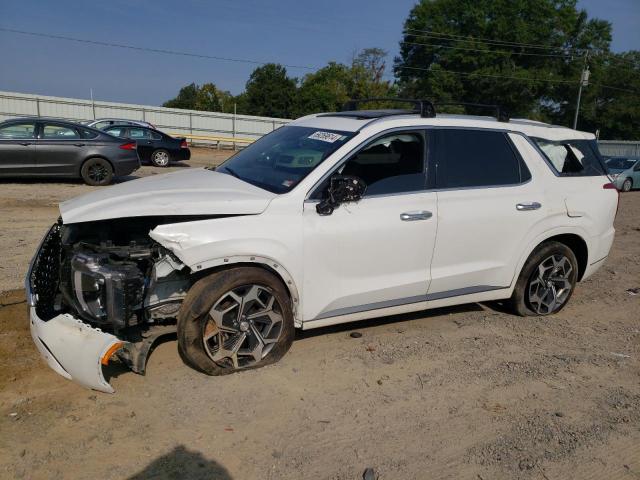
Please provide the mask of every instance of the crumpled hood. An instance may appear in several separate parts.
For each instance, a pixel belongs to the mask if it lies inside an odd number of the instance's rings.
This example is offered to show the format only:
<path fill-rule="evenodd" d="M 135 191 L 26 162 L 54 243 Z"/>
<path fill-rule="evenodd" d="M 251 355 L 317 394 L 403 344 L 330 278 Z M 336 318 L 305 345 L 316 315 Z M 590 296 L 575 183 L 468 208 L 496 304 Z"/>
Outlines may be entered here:
<path fill-rule="evenodd" d="M 64 202 L 60 204 L 60 210 L 64 224 L 117 218 L 168 215 L 229 215 L 258 214 L 264 211 L 269 203 L 276 195 L 229 175 L 201 168 L 191 168 L 187 170 L 142 178 L 100 189 Z"/>

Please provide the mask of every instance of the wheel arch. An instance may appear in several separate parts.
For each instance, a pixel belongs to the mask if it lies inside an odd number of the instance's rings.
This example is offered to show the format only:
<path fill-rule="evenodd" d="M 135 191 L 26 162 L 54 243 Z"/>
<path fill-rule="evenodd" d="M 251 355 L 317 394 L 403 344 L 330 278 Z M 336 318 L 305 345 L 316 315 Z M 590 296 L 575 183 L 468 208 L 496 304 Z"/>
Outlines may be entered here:
<path fill-rule="evenodd" d="M 269 272 L 277 277 L 288 292 L 291 302 L 291 306 L 294 317 L 294 323 L 296 327 L 301 327 L 302 323 L 299 317 L 300 309 L 300 298 L 296 284 L 292 276 L 286 268 L 279 262 L 273 259 L 266 257 L 252 255 L 248 256 L 238 256 L 226 257 L 209 261 L 196 265 L 192 270 L 194 277 L 199 280 L 202 277 L 234 268 L 243 267 L 250 267 L 259 268 Z"/>

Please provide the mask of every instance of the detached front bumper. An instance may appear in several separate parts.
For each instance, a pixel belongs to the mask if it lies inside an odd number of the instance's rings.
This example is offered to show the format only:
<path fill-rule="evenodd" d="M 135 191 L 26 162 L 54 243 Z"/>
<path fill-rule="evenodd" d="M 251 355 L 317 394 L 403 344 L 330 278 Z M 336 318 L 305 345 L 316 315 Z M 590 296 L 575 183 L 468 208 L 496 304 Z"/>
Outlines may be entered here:
<path fill-rule="evenodd" d="M 62 314 L 44 322 L 37 315 L 35 307 L 30 306 L 29 311 L 31 335 L 41 355 L 50 367 L 60 375 L 88 388 L 107 393 L 113 393 L 114 389 L 104 378 L 102 367 L 116 351 L 124 345 L 122 341 L 113 335 L 92 327 L 68 314 Z"/>

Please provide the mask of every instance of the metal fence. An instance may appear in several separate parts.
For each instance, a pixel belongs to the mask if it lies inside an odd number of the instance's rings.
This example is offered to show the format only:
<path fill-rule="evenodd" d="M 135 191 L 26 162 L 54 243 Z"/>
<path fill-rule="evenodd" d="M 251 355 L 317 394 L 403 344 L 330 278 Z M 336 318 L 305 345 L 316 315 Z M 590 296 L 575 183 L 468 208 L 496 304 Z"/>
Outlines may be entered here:
<path fill-rule="evenodd" d="M 609 156 L 619 156 L 640 157 L 640 141 L 623 141 L 601 140 L 598 143 L 599 149 L 602 155 Z"/>
<path fill-rule="evenodd" d="M 291 120 L 286 119 L 178 109 L 141 105 L 35 95 L 0 91 L 0 121 L 21 116 L 34 116 L 51 117 L 76 121 L 104 118 L 117 118 L 146 121 L 151 123 L 161 130 L 174 134 L 201 137 L 211 136 L 218 137 L 228 137 L 231 144 L 234 138 L 255 139 L 278 128 Z M 207 143 L 211 143 L 204 140 L 198 140 Z"/>

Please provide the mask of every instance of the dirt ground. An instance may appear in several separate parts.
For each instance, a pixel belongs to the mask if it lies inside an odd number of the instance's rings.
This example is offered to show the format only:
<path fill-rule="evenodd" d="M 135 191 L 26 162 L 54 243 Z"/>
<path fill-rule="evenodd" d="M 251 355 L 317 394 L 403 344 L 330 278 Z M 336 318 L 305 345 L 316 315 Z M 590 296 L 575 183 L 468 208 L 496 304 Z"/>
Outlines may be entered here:
<path fill-rule="evenodd" d="M 381 479 L 640 479 L 640 296 L 626 291 L 640 286 L 640 191 L 623 195 L 616 223 L 617 235 L 609 260 L 596 275 L 579 285 L 569 305 L 555 317 L 521 318 L 501 312 L 499 306 L 471 305 L 376 320 L 299 334 L 290 352 L 276 365 L 223 377 L 206 377 L 181 364 L 173 339 L 160 344 L 151 356 L 145 378 L 114 366 L 110 368 L 115 395 L 90 392 L 53 373 L 39 358 L 29 336 L 22 290 L 1 293 L 0 297 L 0 478 L 59 479 L 361 479 L 365 467 L 373 467 Z M 26 265 L 45 227 L 55 220 L 57 202 L 90 189 L 79 184 L 1 183 L 0 202 L 1 261 L 0 290 L 19 288 Z M 197 153 L 198 162 L 216 162 L 220 157 L 209 151 Z M 363 333 L 359 339 L 350 337 L 352 330 Z"/>

